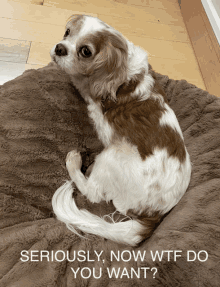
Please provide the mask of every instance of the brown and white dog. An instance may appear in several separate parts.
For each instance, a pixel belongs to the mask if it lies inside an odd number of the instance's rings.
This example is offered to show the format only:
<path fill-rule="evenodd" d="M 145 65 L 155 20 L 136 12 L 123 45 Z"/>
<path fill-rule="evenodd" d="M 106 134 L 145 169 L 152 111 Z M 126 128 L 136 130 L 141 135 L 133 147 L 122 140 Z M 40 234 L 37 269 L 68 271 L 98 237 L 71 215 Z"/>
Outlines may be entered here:
<path fill-rule="evenodd" d="M 189 155 L 185 147 L 182 132 L 173 110 L 169 107 L 163 91 L 159 88 L 153 71 L 149 69 L 147 53 L 139 47 L 135 46 L 114 29 L 100 20 L 91 16 L 75 15 L 67 22 L 64 38 L 51 50 L 51 58 L 55 62 L 72 77 L 73 82 L 88 105 L 88 113 L 94 124 L 99 138 L 102 142 L 105 148 L 95 159 L 95 163 L 89 178 L 85 177 L 80 170 L 82 162 L 80 154 L 76 151 L 70 152 L 67 156 L 66 165 L 71 179 L 82 193 L 92 202 L 108 201 L 112 200 L 115 207 L 120 213 L 130 216 L 130 220 L 121 222 L 110 223 L 101 218 L 86 211 L 78 209 L 72 197 L 73 190 L 70 181 L 59 188 L 54 195 L 52 202 L 54 211 L 59 220 L 63 221 L 73 232 L 77 233 L 75 228 L 119 242 L 131 245 L 135 245 L 151 234 L 161 217 L 175 206 L 184 194 L 190 181 L 191 167 Z"/>

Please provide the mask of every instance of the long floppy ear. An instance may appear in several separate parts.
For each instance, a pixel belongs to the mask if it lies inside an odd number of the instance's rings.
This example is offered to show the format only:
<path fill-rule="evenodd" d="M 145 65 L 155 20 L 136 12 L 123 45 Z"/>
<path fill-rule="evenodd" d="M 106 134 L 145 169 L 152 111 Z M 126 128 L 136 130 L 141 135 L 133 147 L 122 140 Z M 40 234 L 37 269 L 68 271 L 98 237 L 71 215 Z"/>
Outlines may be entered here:
<path fill-rule="evenodd" d="M 99 33 L 100 49 L 98 53 L 89 67 L 88 72 L 90 75 L 90 89 L 92 94 L 94 98 L 101 98 L 106 99 L 107 97 L 115 101 L 117 89 L 126 81 L 127 77 L 127 67 L 128 49 L 126 41 L 121 35 L 117 34 L 113 34 L 107 31 Z"/>

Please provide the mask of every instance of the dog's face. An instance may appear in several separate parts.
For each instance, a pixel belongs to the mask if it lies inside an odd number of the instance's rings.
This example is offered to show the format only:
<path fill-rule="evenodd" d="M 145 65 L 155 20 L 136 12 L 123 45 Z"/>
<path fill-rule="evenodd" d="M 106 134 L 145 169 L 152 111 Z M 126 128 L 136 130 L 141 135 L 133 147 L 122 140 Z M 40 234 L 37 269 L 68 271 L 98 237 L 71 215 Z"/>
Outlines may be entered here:
<path fill-rule="evenodd" d="M 126 82 L 128 71 L 128 49 L 127 40 L 118 32 L 97 18 L 81 15 L 76 15 L 71 17 L 70 21 L 66 24 L 66 29 L 63 40 L 53 47 L 51 51 L 51 58 L 63 69 L 74 77 L 88 80 L 88 82 L 91 94 L 94 98 L 104 98 L 108 97 L 114 100 L 116 99 L 116 92 L 119 86 Z"/>

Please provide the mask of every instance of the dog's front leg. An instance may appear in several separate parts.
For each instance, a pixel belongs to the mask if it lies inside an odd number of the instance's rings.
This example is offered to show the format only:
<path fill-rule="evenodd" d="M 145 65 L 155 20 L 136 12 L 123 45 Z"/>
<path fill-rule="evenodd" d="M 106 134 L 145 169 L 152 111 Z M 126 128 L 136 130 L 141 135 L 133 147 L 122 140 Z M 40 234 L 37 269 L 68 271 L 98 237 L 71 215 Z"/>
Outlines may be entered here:
<path fill-rule="evenodd" d="M 88 179 L 86 178 L 85 177 L 81 171 L 82 161 L 80 153 L 74 150 L 70 152 L 69 152 L 66 159 L 66 166 L 69 173 L 70 177 L 72 180 L 76 185 L 80 192 L 84 195 L 92 202 L 96 202 L 96 203 L 100 202 L 103 198 L 102 193 L 103 195 L 103 191 L 102 188 L 96 180 L 95 181 L 94 175 L 89 177 Z"/>

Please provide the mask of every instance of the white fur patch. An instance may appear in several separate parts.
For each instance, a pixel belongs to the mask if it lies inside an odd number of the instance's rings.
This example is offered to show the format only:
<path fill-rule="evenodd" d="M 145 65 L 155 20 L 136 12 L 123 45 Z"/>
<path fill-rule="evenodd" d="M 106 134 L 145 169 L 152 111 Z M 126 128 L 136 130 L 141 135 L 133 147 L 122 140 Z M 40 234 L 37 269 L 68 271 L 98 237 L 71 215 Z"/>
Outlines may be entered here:
<path fill-rule="evenodd" d="M 186 160 L 182 165 L 177 158 L 169 156 L 166 149 L 161 150 L 157 149 L 154 151 L 154 155 L 146 159 L 144 163 L 145 177 L 145 182 L 144 187 L 145 193 L 139 199 L 143 209 L 147 206 L 151 206 L 153 210 L 161 211 L 162 215 L 166 213 L 177 204 L 185 192 L 190 180 L 191 168 L 189 157 L 187 151 Z"/>
<path fill-rule="evenodd" d="M 154 85 L 154 81 L 155 82 L 153 78 L 150 74 L 146 74 L 144 77 L 144 80 L 139 84 L 135 90 L 135 92 L 131 95 L 134 96 L 138 96 L 140 100 L 140 101 L 144 101 L 152 97 L 152 89 Z M 160 99 L 160 96 L 159 97 Z"/>
<path fill-rule="evenodd" d="M 112 140 L 113 133 L 113 129 L 105 118 L 102 111 L 101 106 L 99 103 L 95 103 L 92 99 L 89 99 L 88 109 L 90 118 L 92 119 L 95 126 L 96 130 L 98 134 L 99 139 L 101 140 L 105 147 L 109 146 Z"/>
<path fill-rule="evenodd" d="M 79 34 L 79 37 L 83 37 L 89 33 L 91 33 L 95 31 L 100 31 L 104 29 L 104 26 L 100 20 L 94 17 L 85 17 L 85 22 L 84 20 L 83 27 L 82 26 L 81 30 Z"/>
<path fill-rule="evenodd" d="M 162 116 L 159 121 L 160 125 L 167 125 L 171 127 L 178 132 L 182 139 L 183 139 L 183 135 L 177 119 L 175 114 L 173 110 L 165 103 L 164 106 L 166 110 L 162 115 Z"/>
<path fill-rule="evenodd" d="M 148 73 L 148 57 L 147 52 L 142 49 L 139 47 L 134 45 L 134 44 L 127 40 L 128 50 L 128 80 L 131 80 L 132 78 L 135 74 L 139 74 L 144 70 L 147 75 Z"/>

